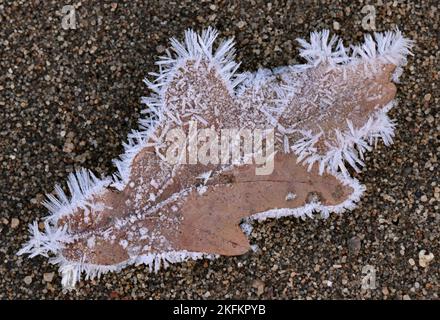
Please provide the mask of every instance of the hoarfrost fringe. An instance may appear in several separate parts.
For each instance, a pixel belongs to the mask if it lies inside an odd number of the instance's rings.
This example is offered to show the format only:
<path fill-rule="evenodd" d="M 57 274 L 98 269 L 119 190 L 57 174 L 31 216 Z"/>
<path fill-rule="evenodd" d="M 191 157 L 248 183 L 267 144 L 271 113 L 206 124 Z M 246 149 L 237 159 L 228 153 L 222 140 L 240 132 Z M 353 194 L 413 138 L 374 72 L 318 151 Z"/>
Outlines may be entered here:
<path fill-rule="evenodd" d="M 59 227 L 57 225 L 59 219 L 74 212 L 78 208 L 86 208 L 86 206 L 94 206 L 91 202 L 92 196 L 100 194 L 105 188 L 111 184 L 112 178 L 98 179 L 91 171 L 82 168 L 71 174 L 68 177 L 67 185 L 70 192 L 70 198 L 59 185 L 55 185 L 55 195 L 51 194 L 47 194 L 48 199 L 42 203 L 49 211 L 50 215 L 45 217 L 44 226 L 44 232 L 40 232 L 38 224 L 36 221 L 29 225 L 29 230 L 31 235 L 30 239 L 17 254 L 20 255 L 26 253 L 33 257 L 37 255 L 42 255 L 47 257 L 49 253 L 57 253 L 63 248 L 65 243 L 69 243 L 73 239 L 69 236 L 67 226 Z"/>
<path fill-rule="evenodd" d="M 345 185 L 352 188 L 353 192 L 348 199 L 338 205 L 330 206 L 325 206 L 317 201 L 312 202 L 302 207 L 292 209 L 288 208 L 283 208 L 273 209 L 263 212 L 257 213 L 251 216 L 250 219 L 258 221 L 263 221 L 269 218 L 278 218 L 292 216 L 298 218 L 307 218 L 305 217 L 313 218 L 313 212 L 319 212 L 323 218 L 328 218 L 330 213 L 336 213 L 338 214 L 355 208 L 357 203 L 366 189 L 357 179 L 346 177 L 337 173 L 335 177 Z"/>
<path fill-rule="evenodd" d="M 45 233 L 40 232 L 38 225 L 36 221 L 31 224 L 29 224 L 29 231 L 31 235 L 31 239 L 24 245 L 22 249 L 18 251 L 17 255 L 21 255 L 27 253 L 30 258 L 40 255 L 47 257 L 49 253 L 57 253 L 63 248 L 65 243 L 68 243 L 72 241 L 71 237 L 67 234 L 67 226 L 59 227 L 54 227 L 47 221 L 44 222 L 45 228 Z"/>
<path fill-rule="evenodd" d="M 396 102 L 392 101 L 381 110 L 370 116 L 366 124 L 360 128 L 354 128 L 352 123 L 347 119 L 347 124 L 349 129 L 345 132 L 336 131 L 336 139 L 335 143 L 324 142 L 329 149 L 326 154 L 322 155 L 318 154 L 315 146 L 322 134 L 313 135 L 309 132 L 302 133 L 305 137 L 291 146 L 291 150 L 298 156 L 297 162 L 307 164 L 309 172 L 315 163 L 319 165 L 319 173 L 323 174 L 326 170 L 330 173 L 334 174 L 340 171 L 344 176 L 349 177 L 350 175 L 346 166 L 347 162 L 356 172 L 360 172 L 360 168 L 366 164 L 363 161 L 365 152 L 372 150 L 372 146 L 376 146 L 379 139 L 381 139 L 387 147 L 393 143 L 394 131 L 396 123 L 387 116 L 386 112 L 394 106 Z"/>
<path fill-rule="evenodd" d="M 310 35 L 310 42 L 300 38 L 297 40 L 302 47 L 299 54 L 309 63 L 303 65 L 296 66 L 298 70 L 314 67 L 321 63 L 327 63 L 332 67 L 341 64 L 356 64 L 360 62 L 373 62 L 374 59 L 378 59 L 383 63 L 391 63 L 397 66 L 393 79 L 396 83 L 402 71 L 401 67 L 407 63 L 406 56 L 412 55 L 411 51 L 414 41 L 404 38 L 400 30 L 396 28 L 394 31 L 389 31 L 382 33 L 376 33 L 372 36 L 368 34 L 364 36 L 364 43 L 360 45 L 352 46 L 345 48 L 342 41 L 338 37 L 334 35 L 329 39 L 329 30 L 323 30 L 319 32 L 312 32 Z"/>
<path fill-rule="evenodd" d="M 82 168 L 73 173 L 69 173 L 67 184 L 70 194 L 70 199 L 66 194 L 62 188 L 58 185 L 55 186 L 55 195 L 51 194 L 47 194 L 48 200 L 44 201 L 43 204 L 49 211 L 50 215 L 45 219 L 49 219 L 54 225 L 58 220 L 58 219 L 71 213 L 79 207 L 83 208 L 87 205 L 90 205 L 90 196 L 97 195 L 112 183 L 112 179 L 108 177 L 103 179 L 98 178 L 89 170 Z"/>
<path fill-rule="evenodd" d="M 75 288 L 76 283 L 80 281 L 82 273 L 85 273 L 85 280 L 99 278 L 104 274 L 111 272 L 118 272 L 131 265 L 137 266 L 143 264 L 148 266 L 149 271 L 157 273 L 162 268 L 166 268 L 170 265 L 168 264 L 185 262 L 189 260 L 208 259 L 213 259 L 217 257 L 217 255 L 186 251 L 185 249 L 181 251 L 173 251 L 162 253 L 157 253 L 137 256 L 115 265 L 100 265 L 94 264 L 73 262 L 69 261 L 59 254 L 55 257 L 50 259 L 50 263 L 59 265 L 59 271 L 62 277 L 61 281 L 63 289 L 68 290 L 76 289 Z"/>

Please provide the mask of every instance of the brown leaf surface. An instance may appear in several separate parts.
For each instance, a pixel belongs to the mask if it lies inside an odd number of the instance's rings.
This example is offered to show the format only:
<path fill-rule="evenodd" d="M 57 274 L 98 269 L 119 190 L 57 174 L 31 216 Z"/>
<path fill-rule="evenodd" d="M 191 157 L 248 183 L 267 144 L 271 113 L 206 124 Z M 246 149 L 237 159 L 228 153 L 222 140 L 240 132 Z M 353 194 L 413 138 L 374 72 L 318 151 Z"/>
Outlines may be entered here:
<path fill-rule="evenodd" d="M 103 265 L 113 265 L 141 255 L 178 251 L 202 252 L 211 254 L 238 255 L 249 250 L 249 242 L 239 226 L 242 219 L 270 210 L 300 208 L 314 201 L 326 206 L 338 205 L 348 199 L 353 191 L 330 174 L 318 175 L 316 165 L 310 173 L 306 167 L 296 163 L 296 156 L 282 153 L 282 147 L 278 141 L 276 147 L 275 170 L 271 175 L 255 175 L 255 165 L 243 165 L 228 171 L 222 165 L 170 165 L 157 155 L 157 149 L 146 147 L 137 154 L 133 160 L 130 177 L 124 189 L 120 191 L 110 188 L 90 200 L 87 209 L 82 208 L 59 221 L 59 225 L 68 224 L 70 232 L 77 238 L 62 251 L 67 260 Z M 297 126 L 314 131 L 322 130 L 326 139 L 331 139 L 335 129 L 346 130 L 346 119 L 350 119 L 356 126 L 361 126 L 374 111 L 390 102 L 395 94 L 395 87 L 390 80 L 394 65 L 381 65 L 372 73 L 365 74 L 363 65 L 343 71 L 344 67 L 329 69 L 325 66 L 320 66 L 300 75 L 306 84 L 284 109 L 279 118 L 280 124 L 285 128 Z M 177 75 L 166 92 L 170 112 L 182 115 L 182 108 L 189 108 L 201 95 L 207 106 L 196 114 L 218 130 L 231 127 L 260 128 L 270 122 L 262 111 L 263 107 L 249 102 L 256 93 L 267 98 L 263 105 L 272 104 L 275 96 L 272 90 L 274 78 L 267 80 L 270 85 L 245 88 L 244 93 L 234 101 L 214 72 L 205 70 L 207 66 L 202 62 L 196 66 L 189 62 L 187 70 Z M 338 93 L 326 112 L 312 101 L 322 99 L 322 90 L 333 90 Z M 205 187 L 199 177 L 203 172 L 213 171 Z M 157 135 L 169 129 L 165 124 L 158 127 Z M 336 90 L 332 87 L 338 80 L 342 83 Z M 172 128 L 179 127 L 178 122 L 170 122 Z M 187 129 L 187 122 L 183 122 L 180 127 Z M 288 194 L 294 195 L 294 199 L 286 199 Z"/>
<path fill-rule="evenodd" d="M 209 181 L 203 194 L 194 187 L 185 195 L 184 200 L 180 197 L 140 218 L 132 216 L 121 228 L 111 227 L 110 232 L 100 229 L 96 230 L 65 248 L 63 254 L 71 259 L 79 259 L 78 252 L 82 257 L 86 256 L 89 263 L 107 265 L 123 262 L 134 254 L 141 255 L 166 251 L 187 251 L 226 255 L 240 255 L 249 250 L 249 242 L 239 225 L 242 220 L 255 214 L 273 209 L 292 209 L 302 207 L 314 201 L 326 206 L 338 205 L 347 200 L 354 190 L 344 185 L 331 174 L 318 175 L 317 169 L 307 172 L 305 167 L 296 163 L 296 158 L 292 155 L 280 154 L 275 157 L 275 165 L 273 173 L 269 175 L 255 175 L 255 165 L 245 165 L 220 174 Z M 107 213 L 110 216 L 120 211 L 120 206 L 116 206 Z M 289 199 L 288 194 L 294 195 L 294 199 Z M 90 246 L 91 238 L 94 245 Z M 129 206 L 125 211 L 131 211 Z"/>

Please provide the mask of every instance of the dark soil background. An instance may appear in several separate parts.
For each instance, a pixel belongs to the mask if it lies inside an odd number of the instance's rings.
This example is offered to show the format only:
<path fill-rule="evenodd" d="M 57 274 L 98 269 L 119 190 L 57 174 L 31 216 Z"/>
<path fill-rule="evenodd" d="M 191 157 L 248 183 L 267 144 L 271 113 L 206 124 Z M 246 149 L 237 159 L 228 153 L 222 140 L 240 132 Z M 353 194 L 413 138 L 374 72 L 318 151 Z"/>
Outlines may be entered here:
<path fill-rule="evenodd" d="M 439 128 L 439 21 L 440 9 L 438 1 L 117 1 L 84 1 L 72 3 L 60 1 L 0 1 L 0 232 L 0 299 L 110 299 L 167 299 L 171 298 L 196 299 L 230 298 L 273 299 L 362 298 L 371 299 L 437 299 L 439 290 L 440 233 Z M 376 12 L 376 30 L 383 31 L 398 27 L 416 43 L 398 89 L 399 106 L 390 112 L 398 122 L 395 143 L 387 149 L 382 144 L 366 158 L 367 166 L 358 177 L 368 190 L 356 210 L 340 216 L 332 215 L 329 219 L 301 220 L 290 218 L 256 224 L 250 238 L 260 249 L 240 257 L 188 262 L 174 265 L 156 274 L 148 273 L 144 266 L 130 267 L 117 274 L 108 274 L 95 281 L 80 281 L 77 292 L 63 293 L 56 267 L 43 258 L 16 257 L 16 253 L 28 237 L 27 224 L 46 215 L 46 210 L 40 203 L 45 194 L 52 191 L 55 183 L 62 183 L 75 168 L 86 167 L 99 174 L 111 174 L 115 169 L 110 161 L 122 152 L 122 142 L 131 128 L 136 128 L 141 108 L 140 97 L 149 94 L 142 81 L 149 71 L 155 71 L 154 61 L 165 49 L 171 36 L 182 37 L 184 30 L 190 27 L 200 30 L 210 25 L 219 29 L 222 37 L 234 36 L 242 71 L 300 63 L 295 37 L 307 37 L 312 30 L 328 28 L 350 42 L 360 41 L 365 31 L 360 23 L 365 15 L 360 9 L 367 4 L 374 5 Z M 76 30 L 64 30 L 61 25 L 63 5 L 75 4 L 78 23 Z M 366 265 L 376 271 L 376 288 L 362 289 L 361 285 Z M 419 260 L 420 251 L 434 254 L 434 258 L 428 265 Z"/>

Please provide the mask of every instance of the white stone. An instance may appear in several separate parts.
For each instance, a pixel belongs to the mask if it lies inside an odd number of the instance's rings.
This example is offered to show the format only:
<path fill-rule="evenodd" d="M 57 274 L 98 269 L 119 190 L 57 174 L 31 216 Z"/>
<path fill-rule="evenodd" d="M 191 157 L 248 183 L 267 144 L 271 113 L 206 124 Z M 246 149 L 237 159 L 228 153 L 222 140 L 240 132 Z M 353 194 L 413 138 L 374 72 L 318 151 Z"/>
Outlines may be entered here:
<path fill-rule="evenodd" d="M 429 264 L 434 258 L 434 254 L 432 253 L 426 253 L 426 250 L 421 250 L 419 253 L 419 265 L 424 268 L 426 268 Z"/>
<path fill-rule="evenodd" d="M 16 228 L 17 228 L 20 222 L 19 219 L 16 218 L 12 218 L 11 221 L 11 227 L 15 229 Z"/>
<path fill-rule="evenodd" d="M 45 282 L 52 282 L 54 276 L 54 272 L 49 272 L 51 273 L 45 273 L 43 274 L 43 278 Z"/>

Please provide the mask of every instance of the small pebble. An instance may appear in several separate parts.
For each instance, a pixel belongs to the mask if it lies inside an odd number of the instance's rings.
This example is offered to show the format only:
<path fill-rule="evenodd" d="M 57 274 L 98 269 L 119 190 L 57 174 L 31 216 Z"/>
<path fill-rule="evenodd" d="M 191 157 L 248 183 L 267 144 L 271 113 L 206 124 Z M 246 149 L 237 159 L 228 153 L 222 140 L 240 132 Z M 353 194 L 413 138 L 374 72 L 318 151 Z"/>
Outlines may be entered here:
<path fill-rule="evenodd" d="M 350 253 L 354 254 L 358 254 L 361 248 L 361 240 L 356 235 L 348 240 L 348 246 Z"/>
<path fill-rule="evenodd" d="M 54 277 L 54 272 L 49 272 L 51 273 L 45 273 L 43 274 L 43 278 L 45 282 L 52 282 L 52 281 Z"/>
<path fill-rule="evenodd" d="M 11 221 L 11 227 L 14 229 L 18 227 L 20 223 L 19 219 L 15 218 L 12 218 Z"/>
<path fill-rule="evenodd" d="M 421 250 L 419 253 L 419 265 L 424 268 L 426 268 L 429 264 L 434 258 L 434 254 L 432 253 L 427 253 L 426 250 Z"/>
<path fill-rule="evenodd" d="M 240 21 L 236 24 L 239 29 L 241 29 L 245 27 L 246 26 L 246 22 L 244 21 Z"/>
<path fill-rule="evenodd" d="M 156 50 L 158 53 L 162 53 L 166 51 L 166 47 L 162 45 L 160 45 L 156 47 Z"/>
<path fill-rule="evenodd" d="M 264 292 L 265 284 L 264 282 L 258 279 L 257 279 L 253 281 L 252 286 L 252 287 L 257 289 L 257 296 L 261 296 Z"/>
<path fill-rule="evenodd" d="M 75 147 L 73 143 L 69 142 L 67 142 L 64 144 L 63 151 L 67 153 L 72 153 L 72 151 L 73 151 Z"/>

